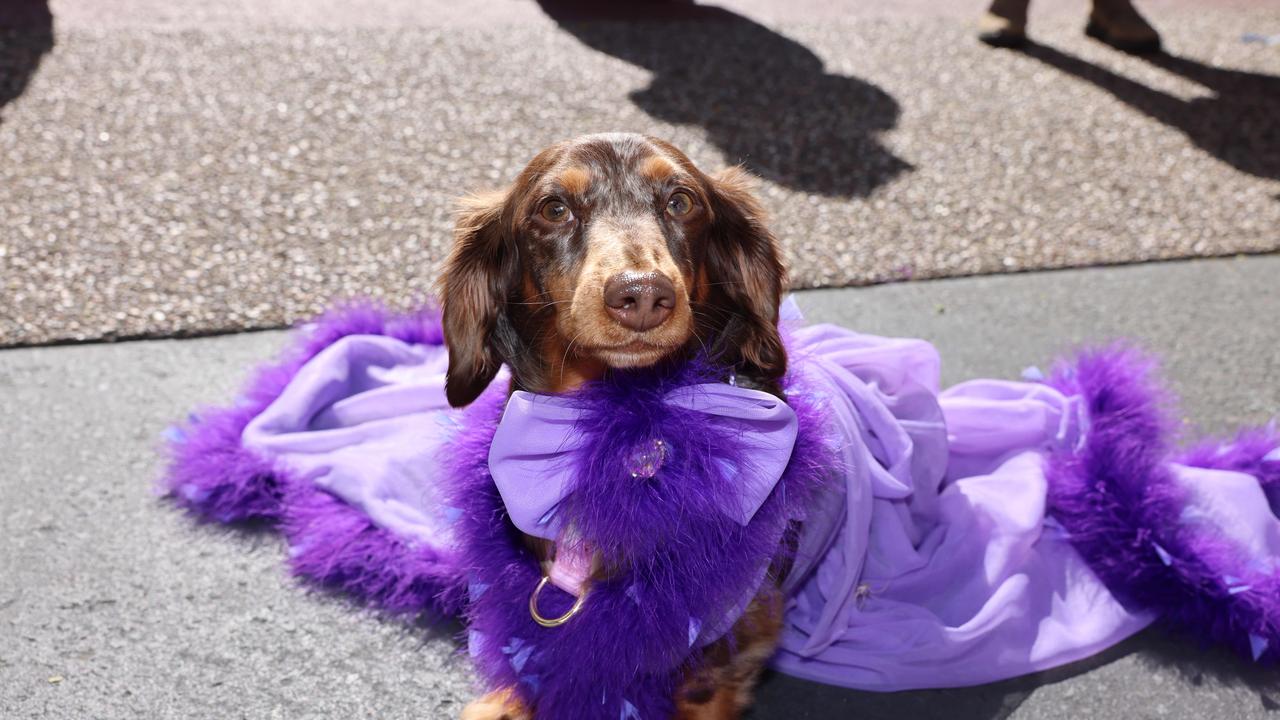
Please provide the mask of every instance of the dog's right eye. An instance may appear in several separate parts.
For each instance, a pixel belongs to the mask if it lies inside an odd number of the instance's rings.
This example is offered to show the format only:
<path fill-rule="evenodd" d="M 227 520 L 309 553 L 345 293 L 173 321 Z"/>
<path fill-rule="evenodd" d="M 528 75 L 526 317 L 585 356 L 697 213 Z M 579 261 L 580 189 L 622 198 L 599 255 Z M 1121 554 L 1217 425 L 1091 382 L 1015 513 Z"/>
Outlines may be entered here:
<path fill-rule="evenodd" d="M 572 213 L 566 204 L 558 200 L 549 200 L 541 206 L 539 214 L 546 221 L 554 223 L 562 223 L 571 220 L 573 217 Z"/>

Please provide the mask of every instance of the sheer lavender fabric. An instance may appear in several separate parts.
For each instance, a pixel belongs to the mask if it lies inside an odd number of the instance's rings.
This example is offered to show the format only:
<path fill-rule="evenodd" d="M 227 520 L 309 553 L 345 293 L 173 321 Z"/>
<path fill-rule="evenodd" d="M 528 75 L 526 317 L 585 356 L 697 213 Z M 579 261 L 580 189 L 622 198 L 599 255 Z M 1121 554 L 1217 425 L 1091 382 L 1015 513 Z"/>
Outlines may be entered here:
<path fill-rule="evenodd" d="M 1093 574 L 1045 512 L 1046 482 L 1041 460 L 1050 447 L 1081 443 L 1087 420 L 1079 402 L 1041 384 L 978 380 L 939 393 L 939 357 L 928 342 L 863 336 L 834 326 L 818 325 L 792 333 L 792 360 L 807 388 L 831 402 L 841 446 L 843 483 L 822 507 L 830 511 L 807 521 L 795 567 L 784 588 L 790 597 L 782 646 L 774 665 L 788 674 L 849 687 L 882 690 L 969 685 L 1006 678 L 1083 658 L 1143 628 L 1152 618 L 1126 611 Z"/>
<path fill-rule="evenodd" d="M 455 424 L 456 411 L 449 407 L 444 391 L 448 349 L 435 345 L 414 345 L 382 335 L 353 335 L 339 339 L 306 363 L 278 398 L 244 428 L 242 445 L 286 466 L 296 478 L 307 479 L 369 515 L 375 523 L 415 542 L 444 547 L 452 543 L 447 511 L 438 501 L 437 484 L 444 471 L 439 455 Z M 504 370 L 495 382 L 506 382 L 509 377 Z"/>
<path fill-rule="evenodd" d="M 1085 441 L 1089 422 L 1080 400 L 1038 383 L 977 380 L 940 392 L 938 353 L 926 342 L 863 335 L 822 324 L 792 331 L 789 345 L 800 392 L 816 393 L 829 403 L 842 462 L 828 497 L 816 504 L 801 537 L 796 562 L 784 588 L 789 597 L 784 634 L 775 665 L 788 674 L 848 687 L 881 690 L 969 685 L 1011 677 L 1083 658 L 1143 628 L 1152 616 L 1127 611 L 1105 588 L 1070 545 L 1064 532 L 1046 515 L 1045 455 L 1051 448 L 1075 448 Z M 435 492 L 455 417 L 444 396 L 445 348 L 408 344 L 385 336 L 357 335 L 341 339 L 315 356 L 275 401 L 243 430 L 243 444 L 367 513 L 375 523 L 417 543 L 446 548 L 452 543 L 448 510 Z M 1179 481 L 1193 490 L 1184 521 L 1216 526 L 1250 551 L 1265 570 L 1280 556 L 1280 526 L 1255 478 L 1230 471 L 1172 466 Z"/>
<path fill-rule="evenodd" d="M 559 538 L 561 529 L 556 510 L 573 483 L 573 466 L 568 456 L 580 448 L 581 438 L 577 430 L 583 412 L 571 398 L 516 391 L 511 395 L 492 443 L 487 463 L 513 524 L 527 534 L 553 540 Z M 679 387 L 666 394 L 664 403 L 699 413 L 701 426 L 720 425 L 738 436 L 747 453 L 741 466 L 720 459 L 722 477 L 737 479 L 737 501 L 720 509 L 742 525 L 747 525 L 779 481 L 792 454 L 799 426 L 794 411 L 778 398 L 765 392 L 723 384 L 708 383 Z M 650 460 L 654 473 L 660 470 L 662 459 Z"/>

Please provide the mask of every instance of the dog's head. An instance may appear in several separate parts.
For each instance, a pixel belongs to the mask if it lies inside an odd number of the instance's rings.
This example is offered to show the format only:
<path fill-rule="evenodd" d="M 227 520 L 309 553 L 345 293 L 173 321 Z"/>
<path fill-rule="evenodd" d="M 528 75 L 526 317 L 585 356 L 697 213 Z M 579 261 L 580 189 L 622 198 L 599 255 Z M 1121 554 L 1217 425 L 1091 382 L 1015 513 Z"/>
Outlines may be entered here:
<path fill-rule="evenodd" d="M 783 270 L 774 238 L 764 224 L 761 208 L 749 191 L 750 175 L 735 167 L 713 176 L 702 173 L 680 150 L 661 140 L 633 134 L 591 135 L 553 146 L 539 153 L 506 191 L 466 198 L 453 245 L 441 282 L 444 330 L 450 354 L 446 396 L 454 407 L 468 404 L 489 384 L 503 362 L 510 366 L 517 387 L 538 392 L 564 392 L 613 368 L 637 368 L 700 351 L 766 389 L 774 389 L 786 366 L 785 353 L 777 331 L 777 311 L 783 284 Z"/>

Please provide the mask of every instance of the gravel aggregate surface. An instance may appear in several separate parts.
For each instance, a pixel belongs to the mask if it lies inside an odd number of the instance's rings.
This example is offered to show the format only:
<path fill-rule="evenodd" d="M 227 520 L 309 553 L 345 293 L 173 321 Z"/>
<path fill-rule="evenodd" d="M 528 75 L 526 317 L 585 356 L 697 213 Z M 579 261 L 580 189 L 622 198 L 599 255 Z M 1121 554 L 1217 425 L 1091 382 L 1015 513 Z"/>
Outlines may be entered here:
<path fill-rule="evenodd" d="M 1171 56 L 1129 57 L 1082 36 L 1083 4 L 1039 2 L 1031 24 L 1036 43 L 1023 52 L 988 49 L 971 37 L 977 2 L 750 2 L 677 9 L 678 19 L 635 23 L 588 19 L 560 2 L 409 2 L 127 0 L 120 3 L 12 1 L 0 29 L 0 346 L 101 339 L 212 333 L 282 326 L 346 296 L 371 295 L 399 304 L 428 295 L 450 238 L 452 201 L 467 190 L 503 185 L 541 146 L 579 133 L 622 129 L 666 136 L 708 169 L 742 161 L 762 177 L 761 194 L 785 247 L 796 288 L 1280 250 L 1280 47 L 1242 40 L 1244 33 L 1280 34 L 1280 2 L 1148 2 Z"/>
<path fill-rule="evenodd" d="M 200 404 L 228 401 L 252 364 L 271 358 L 286 342 L 280 331 L 210 338 L 0 350 L 0 546 L 0 718 L 13 719 L 379 718 L 452 719 L 475 693 L 469 661 L 453 638 L 459 628 L 416 626 L 360 611 L 342 598 L 303 591 L 284 571 L 285 547 L 272 532 L 199 526 L 151 492 L 161 467 L 158 445 L 164 428 Z M 1183 397 L 1185 414 L 1213 433 L 1264 422 L 1280 408 L 1279 295 L 1274 288 L 1280 257 L 1257 257 L 947 280 L 798 293 L 809 320 L 836 322 L 868 332 L 928 338 L 939 347 L 946 384 L 974 377 L 1011 377 L 1081 343 L 1131 336 L 1163 355 L 1169 384 Z M 1045 674 L 973 688 L 884 694 L 852 692 L 773 675 L 762 686 L 752 720 L 855 718 L 862 720 L 1137 720 L 1267 720 L 1280 708 L 1280 677 L 1269 671 L 1149 631 L 1089 661 Z"/>

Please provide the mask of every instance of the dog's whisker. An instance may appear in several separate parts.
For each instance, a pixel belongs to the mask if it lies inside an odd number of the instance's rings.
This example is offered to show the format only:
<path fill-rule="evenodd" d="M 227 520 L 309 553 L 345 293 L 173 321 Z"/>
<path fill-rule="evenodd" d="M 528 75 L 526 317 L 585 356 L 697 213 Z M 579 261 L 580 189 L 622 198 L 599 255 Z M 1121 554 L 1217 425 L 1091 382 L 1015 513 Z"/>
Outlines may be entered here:
<path fill-rule="evenodd" d="M 576 334 L 567 347 L 560 363 L 560 382 L 563 383 L 565 370 L 568 356 L 571 351 L 573 346 L 580 337 L 587 331 L 583 330 Z"/>

